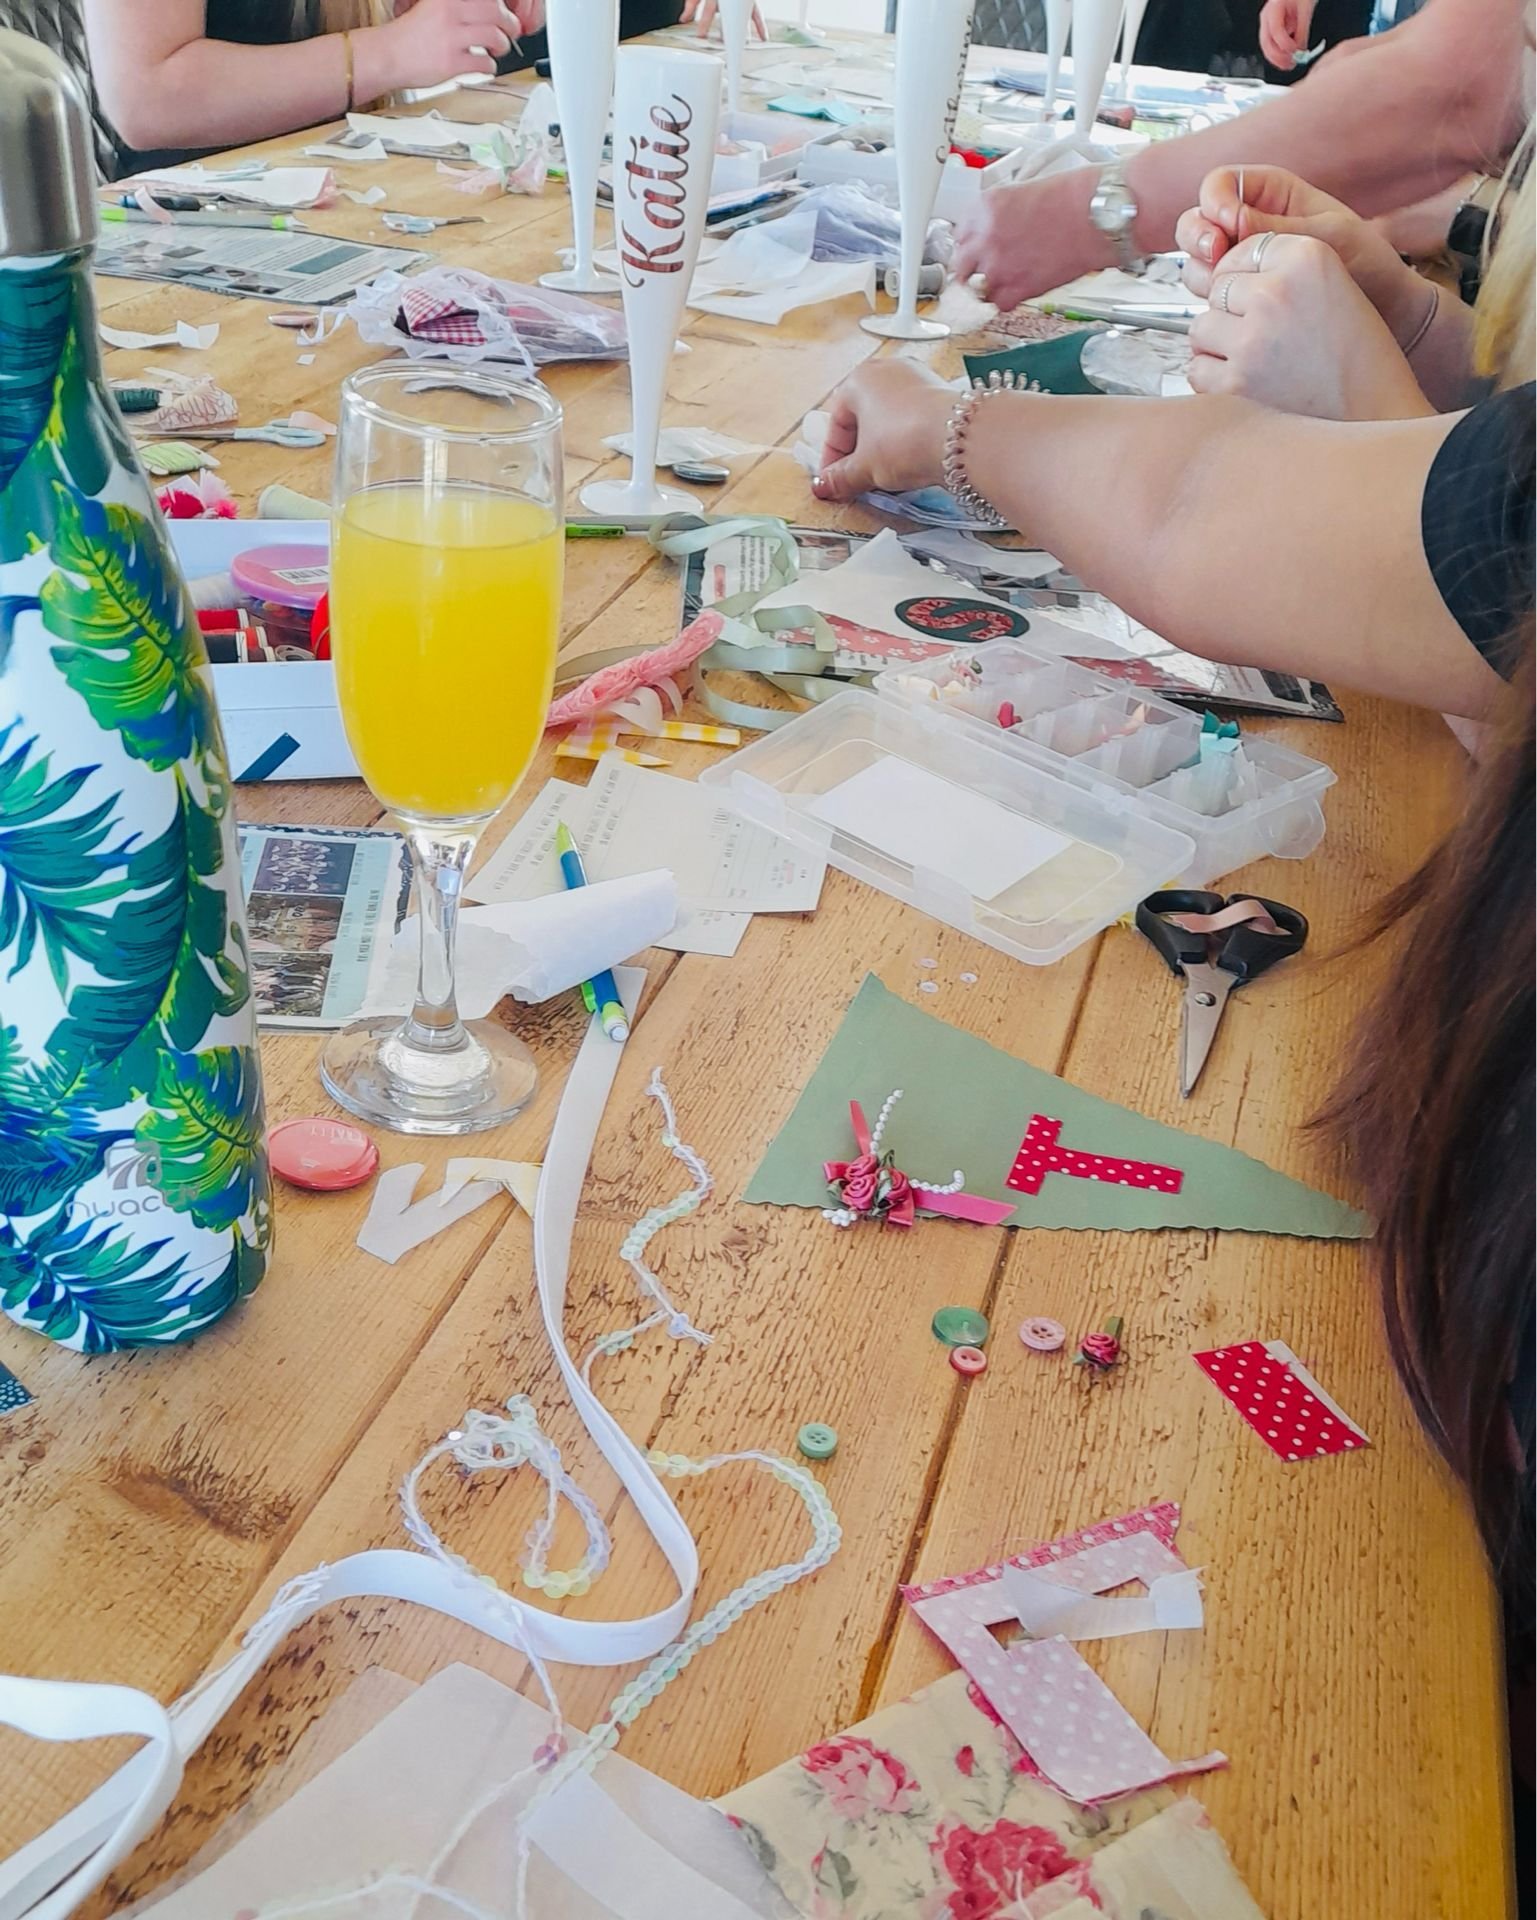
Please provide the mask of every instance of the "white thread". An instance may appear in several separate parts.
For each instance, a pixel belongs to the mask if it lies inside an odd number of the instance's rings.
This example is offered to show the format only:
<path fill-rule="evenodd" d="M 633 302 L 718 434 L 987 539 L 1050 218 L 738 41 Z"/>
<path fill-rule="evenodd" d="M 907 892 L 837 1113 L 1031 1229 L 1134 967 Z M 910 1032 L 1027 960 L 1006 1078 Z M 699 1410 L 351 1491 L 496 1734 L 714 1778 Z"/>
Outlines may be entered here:
<path fill-rule="evenodd" d="M 662 1142 L 690 1174 L 693 1186 L 666 1205 L 652 1209 L 626 1233 L 618 1254 L 629 1268 L 642 1295 L 655 1303 L 656 1311 L 633 1326 L 600 1336 L 583 1359 L 581 1370 L 584 1382 L 591 1387 L 591 1368 L 596 1358 L 626 1349 L 637 1336 L 664 1322 L 671 1337 L 692 1339 L 704 1347 L 712 1344 L 711 1336 L 695 1327 L 670 1299 L 656 1273 L 643 1260 L 645 1249 L 660 1230 L 695 1212 L 713 1190 L 713 1178 L 699 1153 L 679 1137 L 673 1102 L 657 1067 L 645 1089 L 646 1096 L 659 1102 L 663 1116 Z"/>

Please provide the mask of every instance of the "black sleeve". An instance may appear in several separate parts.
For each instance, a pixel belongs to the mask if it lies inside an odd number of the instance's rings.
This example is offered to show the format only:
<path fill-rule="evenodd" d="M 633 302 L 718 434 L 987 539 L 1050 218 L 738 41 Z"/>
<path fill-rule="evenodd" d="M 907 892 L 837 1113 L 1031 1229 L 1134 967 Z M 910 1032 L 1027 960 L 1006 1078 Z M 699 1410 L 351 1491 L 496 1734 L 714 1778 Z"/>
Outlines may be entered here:
<path fill-rule="evenodd" d="M 1422 539 L 1429 566 L 1445 604 L 1470 641 L 1500 673 L 1509 679 L 1520 662 L 1512 641 L 1519 623 L 1533 606 L 1537 543 L 1534 534 L 1534 421 L 1537 389 L 1529 382 L 1483 401 L 1461 420 L 1442 445 L 1427 477 L 1421 512 Z"/>

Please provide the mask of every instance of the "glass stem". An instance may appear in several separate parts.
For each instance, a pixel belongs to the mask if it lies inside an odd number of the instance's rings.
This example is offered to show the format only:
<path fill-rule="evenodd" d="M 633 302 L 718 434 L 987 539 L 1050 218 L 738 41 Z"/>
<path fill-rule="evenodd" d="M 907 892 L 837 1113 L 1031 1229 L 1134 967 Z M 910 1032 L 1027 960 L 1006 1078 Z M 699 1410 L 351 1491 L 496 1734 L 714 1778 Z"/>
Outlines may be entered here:
<path fill-rule="evenodd" d="M 458 915 L 465 875 L 479 835 L 479 827 L 468 829 L 438 825 L 408 827 L 408 839 L 416 879 L 421 938 L 418 983 L 415 1003 L 403 1036 L 408 1045 L 441 1054 L 465 1045 L 467 1037 L 458 1014 L 455 989 L 455 951 Z"/>

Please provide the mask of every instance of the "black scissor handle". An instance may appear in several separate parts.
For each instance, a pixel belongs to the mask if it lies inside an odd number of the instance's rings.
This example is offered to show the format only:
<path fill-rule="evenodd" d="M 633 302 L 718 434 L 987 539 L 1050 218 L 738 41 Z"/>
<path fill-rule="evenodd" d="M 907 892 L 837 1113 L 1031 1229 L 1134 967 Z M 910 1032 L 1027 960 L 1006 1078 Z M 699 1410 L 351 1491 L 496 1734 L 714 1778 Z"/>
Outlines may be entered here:
<path fill-rule="evenodd" d="M 1186 966 L 1206 963 L 1208 959 L 1208 935 L 1187 931 L 1164 916 L 1177 913 L 1211 914 L 1220 910 L 1224 904 L 1222 897 L 1211 892 L 1183 889 L 1167 889 L 1153 893 L 1137 906 L 1135 918 L 1137 928 L 1153 945 L 1173 973 L 1182 974 Z"/>
<path fill-rule="evenodd" d="M 1307 940 L 1309 928 L 1306 918 L 1294 907 L 1252 894 L 1234 894 L 1224 905 L 1254 900 L 1267 911 L 1281 932 L 1277 934 L 1264 933 L 1252 922 L 1233 927 L 1222 941 L 1216 956 L 1216 965 L 1234 976 L 1235 984 L 1252 980 L 1282 960 L 1301 951 Z"/>

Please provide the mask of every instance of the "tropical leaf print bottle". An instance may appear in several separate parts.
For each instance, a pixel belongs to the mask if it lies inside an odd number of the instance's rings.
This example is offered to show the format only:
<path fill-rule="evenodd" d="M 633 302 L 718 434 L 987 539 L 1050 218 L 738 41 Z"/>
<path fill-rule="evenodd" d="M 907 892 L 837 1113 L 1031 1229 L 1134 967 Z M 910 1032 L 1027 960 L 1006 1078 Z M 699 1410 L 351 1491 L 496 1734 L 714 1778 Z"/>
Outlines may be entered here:
<path fill-rule="evenodd" d="M 258 1284 L 271 1254 L 272 1213 L 230 781 L 198 627 L 146 482 L 102 380 L 90 267 L 97 223 L 88 115 L 78 84 L 53 55 L 21 34 L 0 30 L 0 1305 L 15 1321 L 83 1352 L 173 1342 L 199 1332 Z"/>

